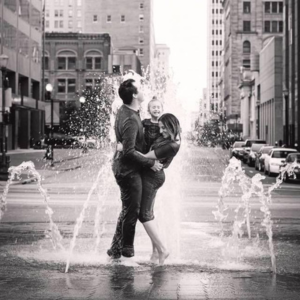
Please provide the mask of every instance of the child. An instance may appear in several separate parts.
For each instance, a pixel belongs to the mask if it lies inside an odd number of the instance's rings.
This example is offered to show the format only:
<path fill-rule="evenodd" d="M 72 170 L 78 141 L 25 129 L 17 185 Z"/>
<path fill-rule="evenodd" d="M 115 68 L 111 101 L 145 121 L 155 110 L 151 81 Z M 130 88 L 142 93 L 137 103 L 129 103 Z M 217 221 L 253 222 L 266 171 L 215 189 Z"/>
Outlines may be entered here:
<path fill-rule="evenodd" d="M 159 125 L 158 124 L 158 120 L 163 110 L 163 106 L 161 102 L 155 97 L 153 97 L 148 104 L 148 111 L 151 117 L 150 119 L 144 119 L 142 122 L 144 129 L 145 149 L 145 153 L 149 152 L 150 149 L 155 140 L 159 137 L 160 133 Z"/>

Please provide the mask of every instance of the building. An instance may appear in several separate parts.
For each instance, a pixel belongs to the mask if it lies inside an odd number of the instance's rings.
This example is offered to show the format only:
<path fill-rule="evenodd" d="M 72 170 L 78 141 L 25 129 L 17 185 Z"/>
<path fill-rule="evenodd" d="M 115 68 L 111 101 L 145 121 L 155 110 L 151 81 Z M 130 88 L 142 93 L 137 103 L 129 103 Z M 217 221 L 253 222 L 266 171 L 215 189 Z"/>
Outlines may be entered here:
<path fill-rule="evenodd" d="M 79 104 L 79 98 L 84 90 L 95 87 L 99 84 L 99 78 L 101 74 L 107 74 L 111 68 L 109 64 L 111 51 L 110 36 L 107 34 L 92 34 L 70 33 L 47 33 L 45 45 L 45 83 L 51 83 L 53 87 L 52 98 L 54 102 L 54 127 L 59 127 L 65 106 L 71 103 L 75 105 Z M 51 113 L 50 109 L 51 105 L 48 101 L 46 104 L 46 125 L 50 125 L 51 121 L 50 117 Z"/>
<path fill-rule="evenodd" d="M 84 22 L 85 6 L 86 1 L 82 0 L 45 0 L 45 28 L 46 32 L 82 32 L 84 26 Z"/>
<path fill-rule="evenodd" d="M 157 71 L 160 75 L 164 76 L 168 76 L 170 71 L 169 67 L 170 53 L 170 48 L 165 44 L 156 44 L 154 65 L 155 67 L 155 71 Z"/>
<path fill-rule="evenodd" d="M 155 42 L 153 18 L 153 0 L 133 0 L 125 2 L 122 0 L 96 0 L 84 0 L 85 8 L 83 26 L 83 32 L 88 33 L 107 33 L 111 36 L 113 49 L 117 51 L 125 47 L 134 47 L 136 50 L 142 65 L 145 68 L 153 63 L 155 52 Z"/>
<path fill-rule="evenodd" d="M 207 96 L 207 88 L 203 89 L 203 95 L 201 100 L 200 98 L 199 105 L 199 125 L 202 126 L 209 120 L 210 116 L 210 104 L 209 100 Z"/>
<path fill-rule="evenodd" d="M 207 61 L 207 94 L 210 104 L 209 109 L 215 112 L 219 112 L 221 98 L 219 84 L 221 74 L 220 71 L 221 57 L 223 46 L 223 32 L 224 34 L 223 25 L 223 12 L 222 1 L 214 0 L 208 0 L 208 22 Z"/>
<path fill-rule="evenodd" d="M 0 2 L 1 14 L 1 38 L 0 42 L 1 50 L 1 54 L 8 55 L 8 63 L 5 77 L 9 80 L 5 93 L 6 107 L 0 110 L 10 112 L 10 120 L 7 125 L 7 143 L 8 149 L 29 148 L 31 139 L 39 139 L 44 132 L 44 102 L 41 101 L 41 68 L 42 20 L 42 0 L 36 0 L 20 1 L 14 0 L 4 0 Z"/>
<path fill-rule="evenodd" d="M 300 40 L 299 31 L 299 16 L 300 6 L 299 1 L 293 0 L 286 0 L 285 3 L 284 27 L 283 50 L 283 98 L 284 102 L 283 117 L 284 142 L 286 145 L 293 146 L 297 143 L 299 152 L 300 136 L 300 102 L 299 98 L 300 92 L 299 78 L 300 72 L 300 53 L 299 44 Z"/>
<path fill-rule="evenodd" d="M 223 92 L 224 110 L 225 108 L 227 126 L 229 130 L 234 130 L 237 123 L 241 123 L 241 104 L 239 87 L 242 79 L 243 70 L 248 70 L 257 71 L 259 62 L 259 54 L 262 48 L 269 42 L 269 38 L 276 36 L 282 36 L 283 32 L 283 1 L 264 1 L 260 0 L 256 1 L 228 0 L 224 0 L 222 3 L 224 11 L 224 57 Z"/>
<path fill-rule="evenodd" d="M 256 71 L 244 70 L 242 84 L 240 85 L 241 91 L 241 118 L 243 126 L 243 137 L 258 138 L 265 140 L 268 144 L 273 145 L 283 139 L 283 112 L 282 89 L 282 74 L 283 66 L 282 43 L 282 37 L 272 37 L 260 52 L 259 57 L 259 69 Z"/>

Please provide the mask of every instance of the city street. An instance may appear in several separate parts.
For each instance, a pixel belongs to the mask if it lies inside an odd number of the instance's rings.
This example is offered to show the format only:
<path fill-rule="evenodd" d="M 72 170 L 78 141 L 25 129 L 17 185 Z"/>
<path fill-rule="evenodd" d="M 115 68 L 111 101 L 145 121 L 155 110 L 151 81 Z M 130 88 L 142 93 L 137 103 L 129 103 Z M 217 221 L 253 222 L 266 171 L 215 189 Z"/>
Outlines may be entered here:
<path fill-rule="evenodd" d="M 300 260 L 300 217 L 299 184 L 284 185 L 273 193 L 273 202 L 270 206 L 272 216 L 274 237 L 273 242 L 276 256 L 277 276 L 272 271 L 269 248 L 265 230 L 261 225 L 263 216 L 260 210 L 259 198 L 251 199 L 251 241 L 247 237 L 245 226 L 243 237 L 237 240 L 231 237 L 233 221 L 237 216 L 234 211 L 238 205 L 241 195 L 237 185 L 233 194 L 225 198 L 224 202 L 229 206 L 228 217 L 223 227 L 224 236 L 220 237 L 221 230 L 212 213 L 216 209 L 222 174 L 228 159 L 228 152 L 220 149 L 200 148 L 186 145 L 172 166 L 166 171 L 167 181 L 158 194 L 155 210 L 161 233 L 172 253 L 162 268 L 149 263 L 151 244 L 141 225 L 137 225 L 135 259 L 139 266 L 125 266 L 121 264 L 112 264 L 107 261 L 106 251 L 110 244 L 120 206 L 118 189 L 111 174 L 107 151 L 93 150 L 83 156 L 78 150 L 55 150 L 56 163 L 54 168 L 44 166 L 42 151 L 11 155 L 13 165 L 29 159 L 36 162 L 37 169 L 43 176 L 42 186 L 47 189 L 49 196 L 49 206 L 54 210 L 53 219 L 62 237 L 61 248 L 54 249 L 48 231 L 49 219 L 45 212 L 45 204 L 35 182 L 22 184 L 27 177 L 24 172 L 21 181 L 14 181 L 8 193 L 8 205 L 0 224 L 0 269 L 1 299 L 224 299 L 299 299 L 300 293 L 299 283 L 300 267 L 296 262 Z M 76 221 L 82 211 L 84 201 L 90 201 L 84 214 L 85 218 L 71 256 L 69 249 Z M 69 273 L 64 273 L 68 257 L 70 261 Z M 267 179 L 266 186 L 271 185 L 275 178 Z M 88 196 L 91 189 L 95 188 L 90 200 Z M 246 168 L 246 172 L 251 175 L 254 170 Z M 1 182 L 2 190 L 6 183 Z"/>

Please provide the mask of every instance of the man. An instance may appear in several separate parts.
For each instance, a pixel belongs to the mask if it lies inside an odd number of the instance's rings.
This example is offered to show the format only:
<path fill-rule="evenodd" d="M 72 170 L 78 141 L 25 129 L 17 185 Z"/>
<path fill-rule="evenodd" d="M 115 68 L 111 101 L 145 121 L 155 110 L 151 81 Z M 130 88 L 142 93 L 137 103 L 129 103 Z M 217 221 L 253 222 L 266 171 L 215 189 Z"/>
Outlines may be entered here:
<path fill-rule="evenodd" d="M 144 144 L 143 128 L 139 114 L 140 104 L 145 100 L 140 89 L 140 81 L 132 78 L 124 81 L 119 88 L 119 95 L 123 102 L 123 104 L 119 109 L 116 116 L 115 127 L 116 141 L 123 143 L 123 151 L 115 153 L 113 165 L 113 171 L 121 192 L 122 210 L 119 217 L 116 230 L 111 247 L 107 252 L 110 257 L 114 259 L 122 257 L 123 260 L 134 256 L 134 240 L 136 223 L 138 218 L 142 194 L 142 177 L 141 179 L 142 168 L 152 168 L 153 172 L 161 169 L 162 165 L 159 161 L 145 158 L 136 152 L 143 152 Z"/>

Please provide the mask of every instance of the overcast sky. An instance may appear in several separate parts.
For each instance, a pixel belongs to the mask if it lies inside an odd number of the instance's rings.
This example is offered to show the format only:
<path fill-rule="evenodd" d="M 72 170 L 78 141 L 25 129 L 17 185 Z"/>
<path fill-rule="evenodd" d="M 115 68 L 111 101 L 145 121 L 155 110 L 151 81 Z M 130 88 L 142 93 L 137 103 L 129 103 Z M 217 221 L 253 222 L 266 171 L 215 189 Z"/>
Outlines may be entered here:
<path fill-rule="evenodd" d="M 166 44 L 170 47 L 171 51 L 170 65 L 173 69 L 178 83 L 179 81 L 180 97 L 185 99 L 191 109 L 197 106 L 197 102 L 202 95 L 202 89 L 206 87 L 206 70 L 207 50 L 206 46 L 207 42 L 207 0 L 154 0 L 154 14 L 155 36 L 156 43 L 162 43 Z"/>

